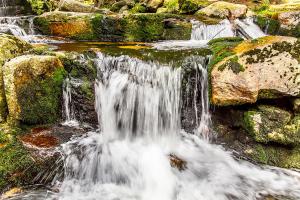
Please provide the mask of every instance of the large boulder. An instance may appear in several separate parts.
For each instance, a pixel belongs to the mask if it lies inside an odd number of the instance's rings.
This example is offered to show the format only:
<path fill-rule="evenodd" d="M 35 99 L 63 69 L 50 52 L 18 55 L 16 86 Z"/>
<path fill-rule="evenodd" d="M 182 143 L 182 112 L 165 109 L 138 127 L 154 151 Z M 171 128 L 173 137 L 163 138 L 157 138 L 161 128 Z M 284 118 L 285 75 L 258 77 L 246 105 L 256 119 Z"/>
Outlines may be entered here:
<path fill-rule="evenodd" d="M 48 56 L 26 55 L 15 58 L 8 62 L 3 67 L 3 76 L 5 87 L 5 92 L 10 118 L 14 120 L 29 124 L 39 124 L 52 123 L 58 120 L 61 115 L 60 114 L 61 106 L 60 106 L 62 90 L 62 84 L 64 79 L 65 71 L 61 62 L 56 56 Z"/>
<path fill-rule="evenodd" d="M 90 40 L 113 41 L 150 41 L 161 40 L 190 39 L 192 24 L 179 15 L 169 14 L 145 13 L 125 15 L 109 15 L 67 12 L 49 12 L 35 18 L 35 26 L 45 34 L 65 37 L 78 40 Z M 171 20 L 176 21 L 176 26 L 170 26 L 166 22 Z"/>
<path fill-rule="evenodd" d="M 215 55 L 212 61 L 211 72 L 211 100 L 213 104 L 222 106 L 229 105 L 235 105 L 249 103 L 254 103 L 259 99 L 268 99 L 286 96 L 298 96 L 300 93 L 300 67 L 299 63 L 300 47 L 300 42 L 298 38 L 275 36 L 268 36 L 262 38 L 250 41 L 245 41 L 240 43 L 234 47 L 220 55 Z"/>
<path fill-rule="evenodd" d="M 26 42 L 19 39 L 15 37 L 10 35 L 0 34 L 0 122 L 1 122 L 5 121 L 7 114 L 7 107 L 5 94 L 4 87 L 2 71 L 2 67 L 5 62 L 23 53 L 31 48 L 31 45 Z"/>
<path fill-rule="evenodd" d="M 261 143 L 265 143 L 265 144 L 270 142 L 277 143 L 284 145 L 299 146 L 300 142 L 300 116 L 292 117 L 291 113 L 282 109 L 272 106 L 261 105 L 256 109 L 251 110 L 244 113 L 244 125 L 247 131 L 253 136 L 256 141 Z"/>
<path fill-rule="evenodd" d="M 64 1 L 60 1 L 59 6 L 58 4 L 59 10 L 63 11 L 76 12 L 88 13 L 97 11 L 97 8 L 91 5 L 86 4 L 76 0 L 62 0 Z"/>
<path fill-rule="evenodd" d="M 246 5 L 229 3 L 230 2 L 218 1 L 202 9 L 197 12 L 197 15 L 204 15 L 210 17 L 224 18 L 229 17 L 238 18 L 245 17 L 248 9 Z"/>

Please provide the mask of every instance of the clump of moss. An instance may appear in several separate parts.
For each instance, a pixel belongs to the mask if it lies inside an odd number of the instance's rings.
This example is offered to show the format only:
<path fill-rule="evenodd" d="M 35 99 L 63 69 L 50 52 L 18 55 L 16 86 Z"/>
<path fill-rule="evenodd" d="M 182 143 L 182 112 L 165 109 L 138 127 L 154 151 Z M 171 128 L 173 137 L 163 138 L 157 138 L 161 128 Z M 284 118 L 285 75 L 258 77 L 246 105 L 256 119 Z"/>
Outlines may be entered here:
<path fill-rule="evenodd" d="M 55 0 L 27 0 L 31 6 L 32 11 L 37 14 L 39 15 L 45 12 L 51 11 L 55 9 L 57 6 L 57 2 L 56 4 Z"/>
<path fill-rule="evenodd" d="M 274 35 L 278 34 L 279 28 L 280 30 L 280 25 L 279 21 L 278 21 L 274 19 L 261 16 L 257 16 L 255 21 L 258 26 L 268 34 Z"/>
<path fill-rule="evenodd" d="M 245 71 L 245 69 L 238 61 L 238 56 L 234 56 L 231 58 L 223 64 L 218 67 L 218 70 L 222 71 L 226 68 L 230 69 L 236 74 L 237 74 L 241 72 Z"/>
<path fill-rule="evenodd" d="M 140 3 L 136 3 L 132 9 L 131 8 L 130 13 L 134 14 L 139 13 L 146 13 L 147 9 L 147 8 Z"/>
<path fill-rule="evenodd" d="M 11 127 L 6 124 L 1 124 L 0 127 L 0 192 L 12 185 L 15 186 L 24 184 L 24 182 L 29 182 L 33 179 L 35 174 L 38 172 L 38 168 L 28 152 L 17 139 L 17 136 L 21 134 L 22 130 L 19 128 Z"/>

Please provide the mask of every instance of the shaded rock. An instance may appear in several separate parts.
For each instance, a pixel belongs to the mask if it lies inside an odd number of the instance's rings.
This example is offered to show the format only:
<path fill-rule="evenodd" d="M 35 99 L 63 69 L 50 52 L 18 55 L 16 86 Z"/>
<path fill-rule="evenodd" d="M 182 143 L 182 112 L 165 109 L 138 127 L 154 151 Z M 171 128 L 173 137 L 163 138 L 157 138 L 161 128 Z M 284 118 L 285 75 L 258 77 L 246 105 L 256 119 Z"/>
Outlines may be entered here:
<path fill-rule="evenodd" d="M 97 8 L 91 5 L 88 5 L 78 1 L 74 0 L 64 0 L 59 2 L 61 3 L 58 5 L 59 9 L 59 10 L 63 11 L 76 12 L 87 13 L 94 12 L 98 9 Z"/>
<path fill-rule="evenodd" d="M 279 145 L 271 142 L 266 144 L 264 143 L 256 142 L 253 136 L 248 133 L 243 127 L 243 117 L 245 110 L 240 107 L 223 107 L 215 109 L 212 114 L 214 129 L 218 134 L 218 136 L 215 142 L 218 144 L 220 144 L 228 150 L 232 151 L 234 157 L 240 159 L 247 160 L 256 164 L 263 164 L 280 167 L 287 168 L 296 168 L 300 169 L 300 161 L 299 146 L 292 147 L 290 146 Z"/>
<path fill-rule="evenodd" d="M 23 53 L 31 48 L 31 45 L 26 42 L 19 39 L 15 37 L 10 35 L 0 34 L 0 68 L 1 66 L 0 75 L 0 122 L 6 121 L 5 120 L 8 113 L 8 112 L 5 94 L 3 78 L 2 67 L 4 63 L 8 60 L 13 58 Z"/>
<path fill-rule="evenodd" d="M 60 98 L 62 91 L 62 85 L 65 74 L 65 71 L 61 62 L 59 59 L 53 56 L 44 56 L 28 55 L 18 57 L 6 63 L 3 67 L 3 73 L 6 97 L 10 117 L 15 120 L 30 124 L 35 124 L 52 123 L 56 121 L 60 118 Z"/>
<path fill-rule="evenodd" d="M 258 107 L 258 110 L 251 110 L 244 113 L 244 126 L 248 132 L 252 135 L 257 142 L 266 143 L 272 142 L 281 144 L 286 145 L 291 145 L 296 146 L 300 144 L 300 117 L 296 115 L 293 119 L 292 116 L 289 112 L 272 106 L 266 106 L 262 105 Z"/>
<path fill-rule="evenodd" d="M 148 0 L 148 1 L 146 5 L 146 6 L 150 11 L 155 12 L 156 12 L 157 9 L 163 5 L 164 1 L 165 0 Z"/>
<path fill-rule="evenodd" d="M 197 15 L 205 15 L 210 17 L 225 18 L 231 17 L 236 18 L 238 18 L 245 17 L 248 9 L 246 5 L 239 4 L 235 4 L 222 1 L 218 1 L 202 9 L 197 12 Z"/>
<path fill-rule="evenodd" d="M 236 46 L 222 54 L 214 57 L 212 61 L 211 78 L 211 99 L 213 104 L 222 106 L 229 105 L 233 105 L 249 103 L 254 103 L 259 99 L 270 99 L 285 96 L 295 96 L 299 95 L 300 89 L 300 68 L 299 63 L 300 47 L 299 49 L 300 41 L 295 38 L 274 36 L 268 36 L 260 39 L 235 44 Z"/>
<path fill-rule="evenodd" d="M 177 168 L 180 171 L 187 169 L 187 162 L 181 159 L 175 155 L 174 154 L 170 154 L 172 155 L 169 155 L 170 163 L 173 168 Z"/>
<path fill-rule="evenodd" d="M 293 109 L 295 113 L 300 113 L 300 99 L 298 98 L 296 99 L 294 99 L 293 102 Z"/>

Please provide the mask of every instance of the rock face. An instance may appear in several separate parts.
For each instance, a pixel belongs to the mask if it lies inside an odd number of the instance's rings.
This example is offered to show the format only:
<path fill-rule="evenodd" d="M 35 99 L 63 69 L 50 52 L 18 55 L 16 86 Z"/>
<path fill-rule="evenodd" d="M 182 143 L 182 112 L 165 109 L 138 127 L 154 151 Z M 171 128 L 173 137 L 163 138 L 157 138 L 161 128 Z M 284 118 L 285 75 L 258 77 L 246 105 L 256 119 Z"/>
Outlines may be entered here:
<path fill-rule="evenodd" d="M 197 12 L 197 15 L 204 15 L 210 17 L 224 18 L 229 17 L 239 18 L 244 17 L 246 16 L 247 10 L 248 10 L 246 5 L 239 4 L 235 4 L 222 1 L 218 1 L 202 9 Z"/>
<path fill-rule="evenodd" d="M 7 106 L 4 88 L 4 84 L 3 80 L 2 69 L 3 64 L 8 60 L 13 58 L 23 53 L 31 48 L 31 45 L 26 42 L 19 39 L 13 36 L 2 34 L 0 34 L 0 69 L 1 67 L 0 74 L 0 122 L 1 122 L 5 121 L 7 114 Z"/>
<path fill-rule="evenodd" d="M 6 63 L 3 67 L 3 76 L 4 80 L 6 97 L 9 111 L 9 115 L 12 119 L 29 124 L 35 124 L 52 123 L 59 119 L 61 107 L 60 106 L 60 98 L 62 91 L 62 85 L 65 73 L 63 66 L 60 60 L 53 56 L 45 56 L 27 55 L 18 57 Z"/>
<path fill-rule="evenodd" d="M 249 103 L 254 103 L 259 99 L 268 99 L 286 96 L 298 96 L 300 93 L 300 67 L 299 63 L 300 47 L 300 42 L 296 38 L 268 36 L 257 40 L 243 42 L 234 47 L 231 52 L 227 52 L 228 55 L 222 61 L 222 56 L 215 56 L 213 63 L 215 63 L 211 70 L 211 99 L 213 104 L 222 106 L 229 105 L 235 105 Z"/>
<path fill-rule="evenodd" d="M 244 125 L 247 130 L 254 138 L 257 142 L 266 143 L 272 142 L 281 144 L 286 145 L 299 146 L 300 142 L 300 116 L 292 117 L 291 113 L 282 109 L 272 106 L 260 105 L 257 110 L 251 110 L 244 113 Z"/>
<path fill-rule="evenodd" d="M 113 41 L 146 41 L 184 39 L 190 39 L 192 25 L 183 18 L 182 16 L 170 14 L 159 14 L 149 13 L 145 14 L 117 15 L 109 15 L 80 13 L 64 12 L 49 12 L 35 18 L 35 24 L 42 33 L 46 34 L 65 37 L 80 40 L 90 40 Z M 171 19 L 177 21 L 176 27 L 170 26 L 164 22 Z"/>

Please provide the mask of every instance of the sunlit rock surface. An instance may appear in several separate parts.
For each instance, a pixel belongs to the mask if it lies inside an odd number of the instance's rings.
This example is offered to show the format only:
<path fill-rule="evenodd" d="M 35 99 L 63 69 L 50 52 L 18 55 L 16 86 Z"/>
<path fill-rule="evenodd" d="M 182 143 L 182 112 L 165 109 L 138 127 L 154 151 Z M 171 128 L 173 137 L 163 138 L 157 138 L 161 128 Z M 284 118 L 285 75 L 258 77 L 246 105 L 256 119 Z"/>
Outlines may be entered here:
<path fill-rule="evenodd" d="M 229 55 L 223 59 L 217 56 L 214 57 L 216 63 L 211 70 L 211 99 L 213 104 L 218 105 L 232 105 L 250 103 L 254 103 L 259 99 L 266 99 L 275 98 L 283 96 L 295 96 L 299 95 L 300 89 L 300 82 L 299 75 L 300 71 L 299 60 L 299 54 L 300 50 L 299 45 L 299 39 L 288 37 L 273 37 L 270 36 L 251 41 L 246 41 L 239 44 L 228 51 Z"/>

